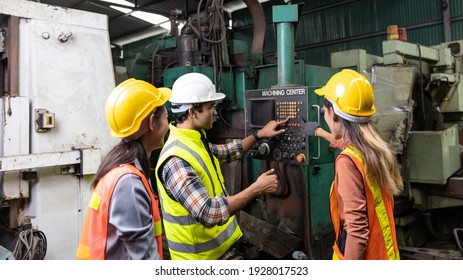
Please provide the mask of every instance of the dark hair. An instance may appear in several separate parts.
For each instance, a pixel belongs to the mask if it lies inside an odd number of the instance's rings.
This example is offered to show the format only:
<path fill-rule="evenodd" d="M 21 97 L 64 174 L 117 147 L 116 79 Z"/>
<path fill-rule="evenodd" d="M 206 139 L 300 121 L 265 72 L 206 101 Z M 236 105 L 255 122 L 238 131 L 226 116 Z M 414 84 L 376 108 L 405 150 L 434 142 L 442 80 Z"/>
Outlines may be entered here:
<path fill-rule="evenodd" d="M 330 108 L 334 107 L 333 106 L 332 104 L 328 99 L 324 98 L 323 103 L 324 106 L 329 109 Z"/>
<path fill-rule="evenodd" d="M 174 117 L 176 123 L 179 124 L 183 123 L 188 117 L 188 110 L 186 111 L 177 113 L 173 113 L 173 117 Z M 203 104 L 205 103 L 194 103 L 193 105 L 192 103 L 193 109 L 194 109 L 199 112 L 203 112 Z"/>
<path fill-rule="evenodd" d="M 142 168 L 142 172 L 148 180 L 149 179 L 150 169 L 150 164 L 148 156 L 145 149 L 143 145 L 139 139 L 132 140 L 122 139 L 117 145 L 112 148 L 104 158 L 97 171 L 91 185 L 94 189 L 101 178 L 107 173 L 114 168 L 120 165 L 134 162 L 137 158 L 140 163 Z M 159 120 L 166 107 L 162 106 L 161 107 L 157 107 L 153 114 L 156 120 Z M 147 118 L 148 118 L 152 115 L 150 114 Z"/>

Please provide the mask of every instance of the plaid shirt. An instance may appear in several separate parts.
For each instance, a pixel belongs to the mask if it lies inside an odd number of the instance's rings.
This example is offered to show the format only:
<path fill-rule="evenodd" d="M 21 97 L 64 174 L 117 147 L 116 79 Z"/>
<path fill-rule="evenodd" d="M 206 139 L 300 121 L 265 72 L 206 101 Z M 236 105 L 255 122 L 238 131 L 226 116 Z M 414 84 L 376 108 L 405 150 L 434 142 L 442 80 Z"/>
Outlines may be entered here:
<path fill-rule="evenodd" d="M 178 157 L 172 157 L 165 161 L 162 171 L 162 179 L 163 185 L 168 195 L 179 203 L 199 222 L 206 227 L 212 227 L 216 225 L 222 225 L 226 223 L 230 217 L 227 198 L 225 192 L 220 196 L 216 196 L 215 198 L 211 198 L 206 188 L 196 172 L 188 162 Z M 243 152 L 241 140 L 235 140 L 226 144 L 220 145 L 209 144 L 210 149 L 220 162 L 229 162 L 243 158 Z"/>

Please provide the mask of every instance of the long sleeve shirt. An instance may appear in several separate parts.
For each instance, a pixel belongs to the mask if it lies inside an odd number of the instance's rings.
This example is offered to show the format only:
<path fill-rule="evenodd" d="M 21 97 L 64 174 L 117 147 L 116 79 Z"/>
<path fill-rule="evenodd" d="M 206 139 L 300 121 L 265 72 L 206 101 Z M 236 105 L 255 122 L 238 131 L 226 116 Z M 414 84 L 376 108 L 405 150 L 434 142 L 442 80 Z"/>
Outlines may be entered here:
<path fill-rule="evenodd" d="M 230 213 L 226 193 L 222 195 L 211 198 L 206 188 L 198 176 L 196 172 L 188 162 L 178 157 L 170 157 L 165 163 L 162 170 L 161 179 L 168 195 L 179 203 L 199 222 L 206 227 L 212 227 L 216 225 L 222 225 L 226 223 L 230 217 Z M 243 150 L 241 140 L 235 140 L 226 144 L 220 145 L 208 144 L 212 153 L 221 162 L 229 162 L 243 158 Z"/>
<path fill-rule="evenodd" d="M 129 259 L 160 259 L 155 238 L 154 223 L 151 213 L 151 200 L 143 184 L 142 180 L 139 176 L 132 174 L 124 174 L 118 181 L 112 195 L 109 207 L 109 218 L 106 248 L 106 259 L 116 259 L 120 260 Z M 134 165 L 140 170 L 142 169 L 137 161 Z"/>
<path fill-rule="evenodd" d="M 331 140 L 329 146 L 330 144 L 330 147 L 338 149 L 343 150 L 346 148 L 346 145 L 343 139 L 342 138 L 340 139 L 333 139 Z"/>
<path fill-rule="evenodd" d="M 369 225 L 368 221 L 366 200 L 365 187 L 363 183 L 362 175 L 353 162 L 348 156 L 340 154 L 335 167 L 338 189 L 337 197 L 342 227 L 347 232 L 346 243 L 344 254 L 345 259 L 362 259 L 367 245 L 369 233 Z"/>

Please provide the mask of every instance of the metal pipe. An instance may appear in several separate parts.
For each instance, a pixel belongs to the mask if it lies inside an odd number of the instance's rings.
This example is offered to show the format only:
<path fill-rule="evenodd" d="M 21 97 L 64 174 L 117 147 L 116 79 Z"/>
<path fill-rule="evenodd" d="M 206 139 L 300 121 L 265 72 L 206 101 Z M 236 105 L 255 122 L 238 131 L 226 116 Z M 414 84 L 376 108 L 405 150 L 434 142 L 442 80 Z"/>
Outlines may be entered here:
<path fill-rule="evenodd" d="M 251 52 L 252 58 L 255 63 L 262 62 L 263 53 L 265 36 L 266 28 L 266 24 L 264 12 L 262 7 L 259 1 L 255 0 L 243 0 L 247 6 L 251 15 L 253 24 L 253 38 Z"/>
<path fill-rule="evenodd" d="M 3 198 L 5 194 L 4 191 L 4 183 L 3 185 L 4 177 L 4 172 L 0 172 L 0 207 L 2 207 L 3 203 Z M 0 123 L 3 124 L 5 123 L 4 120 L 5 113 L 4 108 L 5 108 L 4 103 L 5 98 L 1 98 L 0 101 Z M 0 158 L 3 157 L 4 153 L 4 144 L 3 146 L 4 140 L 4 129 L 0 129 L 0 138 L 2 142 L 0 144 Z"/>
<path fill-rule="evenodd" d="M 303 213 L 304 235 L 304 240 L 306 252 L 309 259 L 314 259 L 312 249 L 311 235 L 310 216 L 310 195 L 308 190 L 309 186 L 306 179 L 306 173 L 303 166 L 299 164 L 299 170 L 301 175 L 303 179 L 303 183 L 301 187 L 302 189 L 302 197 Z"/>
<path fill-rule="evenodd" d="M 459 236 L 458 232 L 463 232 L 463 228 L 454 228 L 453 232 L 454 234 L 456 243 L 462 257 L 463 257 L 463 249 Z"/>
<path fill-rule="evenodd" d="M 442 0 L 443 19 L 444 35 L 444 41 L 447 42 L 451 41 L 452 39 L 451 25 L 450 18 L 450 4 L 448 0 Z"/>
<path fill-rule="evenodd" d="M 295 47 L 294 38 L 294 24 L 292 23 L 283 22 L 277 24 L 277 50 L 278 58 L 277 56 L 278 70 L 278 86 L 283 86 L 292 85 L 292 81 L 294 65 L 294 45 Z"/>
<path fill-rule="evenodd" d="M 189 16 L 189 12 L 188 9 L 189 9 L 189 5 L 188 0 L 184 0 L 184 17 L 186 20 Z"/>

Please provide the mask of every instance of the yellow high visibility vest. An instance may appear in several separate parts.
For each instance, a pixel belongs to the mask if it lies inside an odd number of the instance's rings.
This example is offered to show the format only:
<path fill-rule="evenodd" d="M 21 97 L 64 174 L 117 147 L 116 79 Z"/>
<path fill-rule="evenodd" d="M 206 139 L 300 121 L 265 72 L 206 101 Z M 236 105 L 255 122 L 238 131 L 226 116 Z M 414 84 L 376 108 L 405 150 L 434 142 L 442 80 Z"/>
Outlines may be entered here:
<path fill-rule="evenodd" d="M 175 260 L 185 259 L 194 260 L 210 260 L 217 259 L 225 253 L 242 235 L 242 233 L 235 216 L 231 216 L 229 220 L 223 225 L 217 225 L 210 228 L 205 227 L 190 215 L 188 211 L 180 204 L 168 196 L 161 182 L 159 174 L 163 171 L 158 168 L 170 157 L 175 156 L 181 158 L 189 163 L 197 173 L 212 199 L 221 195 L 227 195 L 225 188 L 224 181 L 217 158 L 213 157 L 214 163 L 212 161 L 201 140 L 201 135 L 199 131 L 184 129 L 180 129 L 170 124 L 170 134 L 160 155 L 156 169 L 157 183 L 161 200 L 161 206 L 163 213 L 163 224 L 169 247 L 171 258 Z"/>

